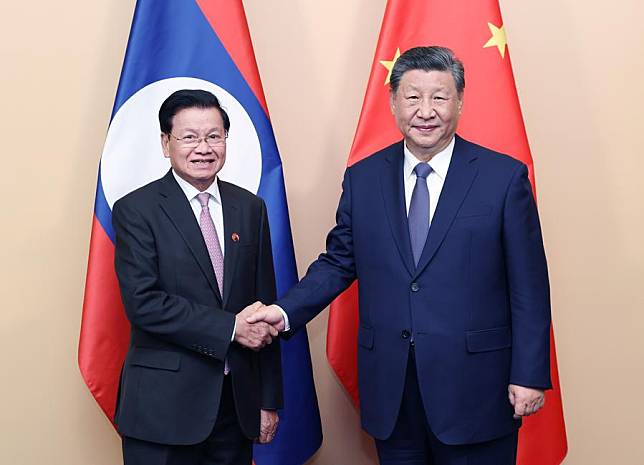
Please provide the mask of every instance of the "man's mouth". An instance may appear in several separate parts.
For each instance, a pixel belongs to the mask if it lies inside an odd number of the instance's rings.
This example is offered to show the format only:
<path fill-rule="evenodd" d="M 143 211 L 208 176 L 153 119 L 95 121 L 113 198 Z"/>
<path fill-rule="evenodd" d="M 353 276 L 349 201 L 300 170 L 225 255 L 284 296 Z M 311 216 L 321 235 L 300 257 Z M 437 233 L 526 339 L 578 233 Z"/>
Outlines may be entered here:
<path fill-rule="evenodd" d="M 414 128 L 420 132 L 430 132 L 440 127 L 436 125 L 415 125 Z"/>
<path fill-rule="evenodd" d="M 195 160 L 192 160 L 189 162 L 197 166 L 204 166 L 209 164 L 214 163 L 215 160 L 213 159 L 199 159 Z"/>

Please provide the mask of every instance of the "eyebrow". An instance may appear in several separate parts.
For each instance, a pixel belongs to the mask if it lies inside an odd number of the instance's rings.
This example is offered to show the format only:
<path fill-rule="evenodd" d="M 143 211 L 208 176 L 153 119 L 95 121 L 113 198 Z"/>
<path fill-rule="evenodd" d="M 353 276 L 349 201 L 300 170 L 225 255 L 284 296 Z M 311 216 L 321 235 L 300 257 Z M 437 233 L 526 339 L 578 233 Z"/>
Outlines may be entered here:
<path fill-rule="evenodd" d="M 440 85 L 436 87 L 437 88 L 431 90 L 430 93 L 443 92 L 449 92 L 449 90 L 448 86 Z M 403 90 L 408 91 L 415 91 L 420 92 L 419 88 L 415 86 L 410 84 L 408 88 Z"/>
<path fill-rule="evenodd" d="M 225 132 L 225 130 L 221 130 L 218 128 L 214 128 L 207 131 L 206 130 L 206 134 L 210 134 L 214 133 Z M 199 133 L 197 132 L 200 132 L 193 128 L 187 127 L 188 128 L 183 128 L 181 131 Z"/>

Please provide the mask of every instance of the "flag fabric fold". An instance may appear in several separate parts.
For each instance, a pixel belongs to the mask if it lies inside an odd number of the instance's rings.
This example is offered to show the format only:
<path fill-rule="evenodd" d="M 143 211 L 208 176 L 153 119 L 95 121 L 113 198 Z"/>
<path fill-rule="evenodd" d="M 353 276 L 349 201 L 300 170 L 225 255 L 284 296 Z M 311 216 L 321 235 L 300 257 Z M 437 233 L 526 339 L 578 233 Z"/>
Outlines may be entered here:
<path fill-rule="evenodd" d="M 99 170 L 78 352 L 80 371 L 90 391 L 107 417 L 113 420 L 120 371 L 129 341 L 129 324 L 124 314 L 114 267 L 114 233 L 111 223 L 111 208 L 116 200 L 131 191 L 163 175 L 170 166 L 161 152 L 156 114 L 162 101 L 174 91 L 183 88 L 202 88 L 216 94 L 231 117 L 227 162 L 219 176 L 258 194 L 266 203 L 270 224 L 278 297 L 298 281 L 281 162 L 270 121 L 241 0 L 139 0 L 136 6 L 123 67 Z M 255 447 L 254 460 L 257 465 L 301 465 L 319 448 L 322 438 L 321 427 L 306 331 L 302 331 L 282 344 L 284 388 L 284 408 L 280 413 L 279 430 L 272 444 Z"/>
<path fill-rule="evenodd" d="M 533 163 L 524 126 L 507 46 L 507 40 L 499 6 L 498 0 L 484 0 L 477 2 L 462 0 L 389 0 L 386 7 L 362 109 L 348 161 L 349 166 L 400 139 L 401 135 L 389 110 L 389 75 L 397 57 L 406 50 L 416 46 L 439 45 L 451 48 L 464 63 L 466 72 L 466 85 L 463 111 L 457 132 L 467 139 L 497 151 L 511 155 L 527 165 L 533 189 L 535 184 Z M 551 370 L 553 389 L 546 393 L 546 405 L 539 414 L 525 419 L 519 435 L 518 465 L 559 465 L 567 453 L 567 445 L 553 333 L 551 329 Z M 327 357 L 334 371 L 357 406 L 359 402 L 357 380 L 358 282 L 332 302 L 329 318 L 327 340 Z"/>

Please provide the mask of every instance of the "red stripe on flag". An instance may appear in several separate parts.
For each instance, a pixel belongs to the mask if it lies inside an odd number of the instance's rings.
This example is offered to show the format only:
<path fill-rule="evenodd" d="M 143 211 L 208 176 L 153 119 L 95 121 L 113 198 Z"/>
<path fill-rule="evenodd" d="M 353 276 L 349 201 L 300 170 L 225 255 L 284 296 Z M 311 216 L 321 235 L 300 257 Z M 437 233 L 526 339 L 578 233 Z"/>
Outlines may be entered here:
<path fill-rule="evenodd" d="M 533 191 L 535 186 L 533 164 L 522 116 L 507 47 L 485 46 L 492 37 L 492 26 L 502 29 L 503 23 L 497 0 L 483 0 L 475 3 L 462 0 L 388 0 L 365 97 L 348 162 L 349 166 L 400 139 L 401 135 L 390 112 L 388 85 L 384 84 L 389 70 L 380 62 L 393 60 L 398 49 L 402 52 L 412 47 L 426 45 L 443 45 L 451 48 L 464 63 L 466 82 L 463 112 L 457 132 L 467 139 L 501 152 L 509 154 L 525 163 L 529 167 Z M 526 418 L 520 431 L 518 457 L 518 465 L 558 465 L 568 452 L 553 333 L 551 328 L 551 369 L 553 389 L 546 394 L 546 406 L 535 416 Z M 333 302 L 329 316 L 327 343 L 327 356 L 332 367 L 354 401 L 358 404 L 357 373 L 357 352 L 358 302 L 356 288 L 352 287 Z"/>
<path fill-rule="evenodd" d="M 197 0 L 198 5 L 235 63 L 268 117 L 269 114 L 259 75 L 251 40 L 244 8 L 241 0 Z"/>
<path fill-rule="evenodd" d="M 517 465 L 541 465 L 560 464 L 564 459 L 568 450 L 560 387 L 560 382 L 558 373 L 554 333 L 551 326 L 551 374 L 553 389 L 546 392 L 546 405 L 538 414 L 525 418 L 520 431 L 520 442 L 517 454 Z"/>
<path fill-rule="evenodd" d="M 128 345 L 130 331 L 123 307 L 114 266 L 114 246 L 95 216 L 94 218 L 90 242 L 90 247 L 78 355 L 78 361 L 81 373 L 89 389 L 108 419 L 114 419 L 119 377 Z"/>
<path fill-rule="evenodd" d="M 359 398 L 357 378 L 357 355 L 356 344 L 359 322 L 359 318 L 357 306 L 358 298 L 358 285 L 357 281 L 331 303 L 331 308 L 340 310 L 332 310 L 329 315 L 327 337 L 327 357 L 337 376 L 351 397 L 356 407 L 359 407 Z"/>

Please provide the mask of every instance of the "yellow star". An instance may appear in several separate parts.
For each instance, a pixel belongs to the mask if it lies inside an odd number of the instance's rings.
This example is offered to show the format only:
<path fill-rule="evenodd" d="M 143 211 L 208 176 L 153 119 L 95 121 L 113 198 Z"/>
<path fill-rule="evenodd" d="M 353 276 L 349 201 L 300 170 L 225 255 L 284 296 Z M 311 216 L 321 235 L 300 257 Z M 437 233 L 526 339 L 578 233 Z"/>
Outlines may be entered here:
<path fill-rule="evenodd" d="M 488 23 L 488 26 L 492 34 L 492 36 L 487 42 L 484 46 L 484 48 L 496 46 L 498 49 L 503 59 L 504 57 L 507 44 L 507 40 L 503 24 L 500 28 L 491 23 Z"/>
<path fill-rule="evenodd" d="M 385 85 L 389 84 L 391 75 L 393 68 L 394 65 L 396 61 L 400 56 L 400 50 L 401 49 L 397 48 L 393 60 L 389 61 L 383 60 L 379 61 L 381 65 L 383 65 L 388 71 L 388 73 L 385 81 Z"/>

